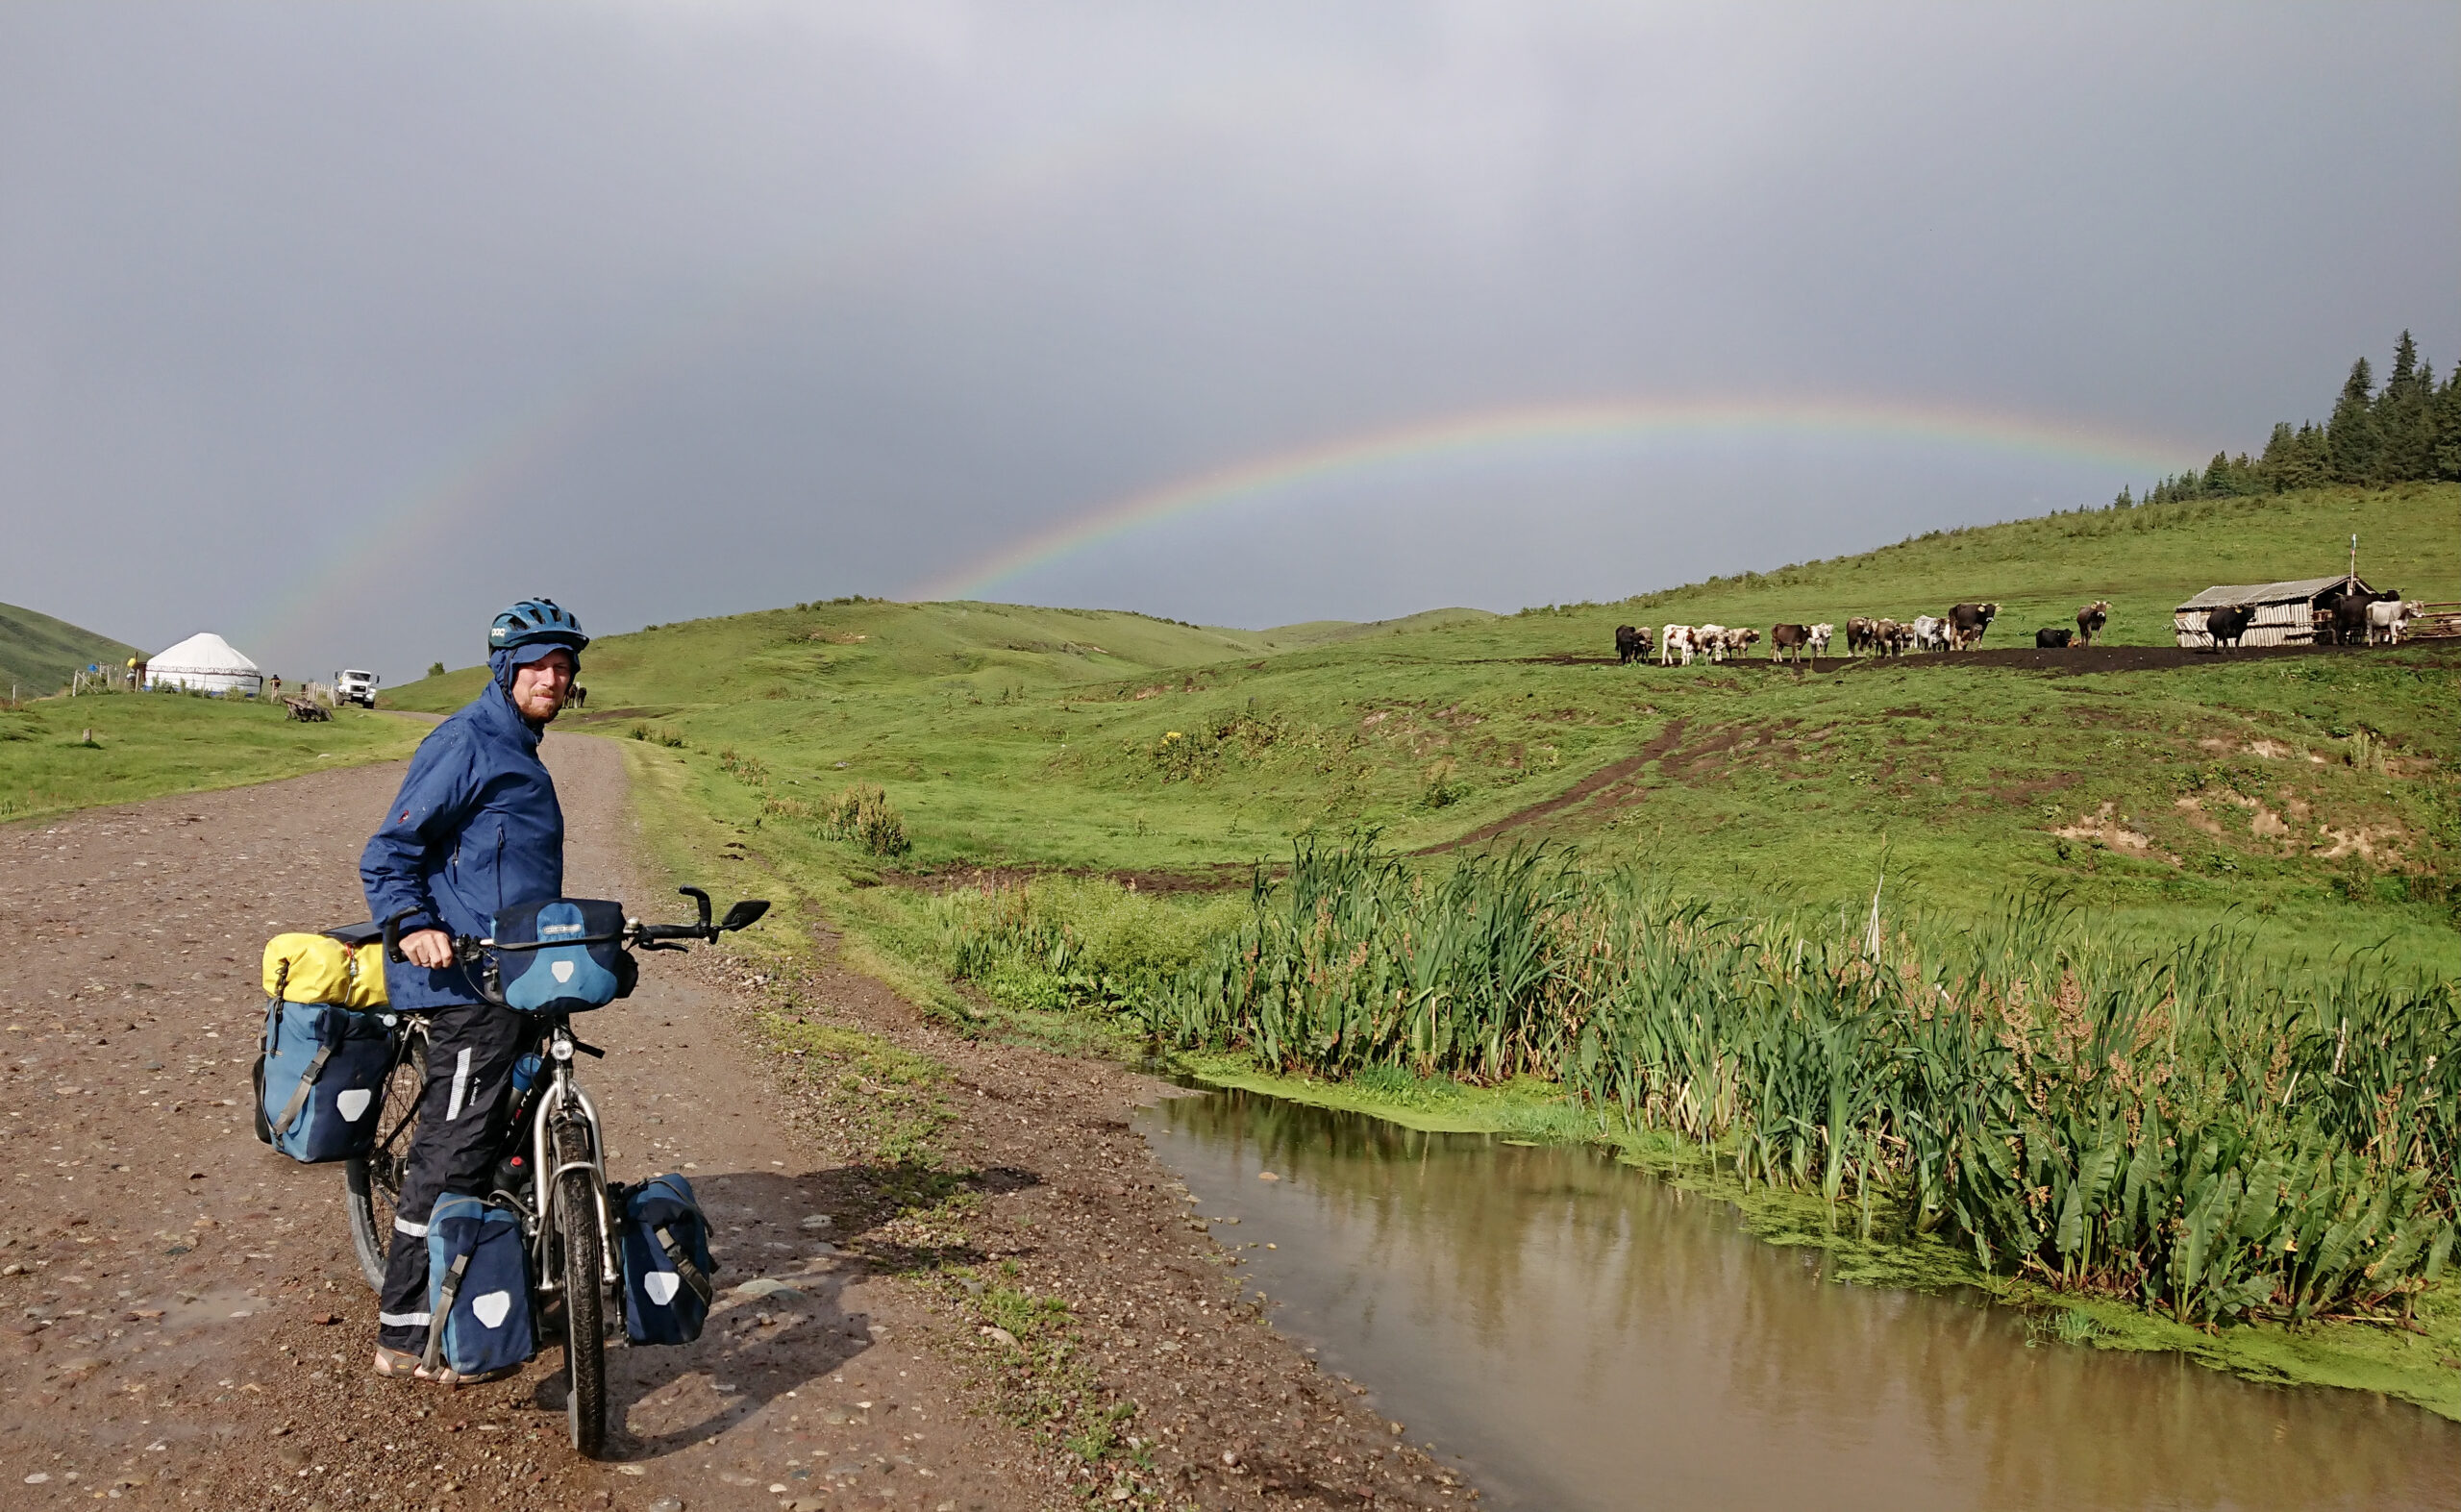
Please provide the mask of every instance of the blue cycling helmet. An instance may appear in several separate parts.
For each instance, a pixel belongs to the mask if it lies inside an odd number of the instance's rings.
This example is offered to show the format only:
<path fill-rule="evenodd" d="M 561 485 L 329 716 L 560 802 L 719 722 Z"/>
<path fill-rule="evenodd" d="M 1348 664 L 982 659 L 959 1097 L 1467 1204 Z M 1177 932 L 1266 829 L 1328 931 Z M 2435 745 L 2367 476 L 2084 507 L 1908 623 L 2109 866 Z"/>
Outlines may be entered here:
<path fill-rule="evenodd" d="M 550 599 L 538 598 L 522 601 L 496 615 L 488 634 L 490 653 L 534 644 L 563 647 L 577 654 L 590 643 L 576 618 Z"/>

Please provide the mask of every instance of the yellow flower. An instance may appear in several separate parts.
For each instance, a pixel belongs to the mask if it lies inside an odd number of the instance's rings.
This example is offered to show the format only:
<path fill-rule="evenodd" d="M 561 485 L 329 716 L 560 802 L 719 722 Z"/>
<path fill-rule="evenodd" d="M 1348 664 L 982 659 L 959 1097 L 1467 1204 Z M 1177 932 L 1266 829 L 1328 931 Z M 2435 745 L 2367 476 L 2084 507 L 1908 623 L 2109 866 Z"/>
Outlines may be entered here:
<path fill-rule="evenodd" d="M 1174 741 L 1181 738 L 1181 732 L 1175 731 L 1166 732 L 1164 739 L 1167 741 Z"/>

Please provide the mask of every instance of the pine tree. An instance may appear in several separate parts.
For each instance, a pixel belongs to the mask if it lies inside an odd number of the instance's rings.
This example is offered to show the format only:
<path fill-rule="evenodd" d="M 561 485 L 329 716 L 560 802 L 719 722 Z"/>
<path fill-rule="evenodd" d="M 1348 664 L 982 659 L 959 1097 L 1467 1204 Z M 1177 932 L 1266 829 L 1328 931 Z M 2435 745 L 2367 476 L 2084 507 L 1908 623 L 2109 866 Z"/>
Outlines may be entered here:
<path fill-rule="evenodd" d="M 2461 363 L 2456 363 L 2437 394 L 2432 407 L 2432 420 L 2435 435 L 2434 458 L 2434 476 L 2447 480 L 2461 479 Z"/>
<path fill-rule="evenodd" d="M 2130 487 L 2126 484 L 2123 486 L 2110 507 L 2114 509 L 2129 509 L 2134 508 L 2134 501 Z"/>
<path fill-rule="evenodd" d="M 2437 434 L 2434 409 L 2436 394 L 2431 364 L 2420 357 L 2408 331 L 2403 332 L 2397 350 L 2394 373 L 2374 405 L 2374 416 L 2383 450 L 2378 471 L 2386 483 L 2420 481 L 2434 477 Z"/>
<path fill-rule="evenodd" d="M 2326 433 L 2332 477 L 2339 483 L 2371 485 L 2378 481 L 2383 447 L 2373 410 L 2373 379 L 2371 366 L 2363 356 L 2354 362 L 2327 424 Z"/>

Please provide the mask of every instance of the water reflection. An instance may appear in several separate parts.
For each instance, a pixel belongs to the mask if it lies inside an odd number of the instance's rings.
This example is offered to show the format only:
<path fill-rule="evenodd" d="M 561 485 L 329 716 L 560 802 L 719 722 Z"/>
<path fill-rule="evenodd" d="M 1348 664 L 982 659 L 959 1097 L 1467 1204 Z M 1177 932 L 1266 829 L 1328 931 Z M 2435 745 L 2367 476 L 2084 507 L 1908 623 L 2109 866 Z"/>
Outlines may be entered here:
<path fill-rule="evenodd" d="M 1468 1457 L 1496 1506 L 1534 1508 L 2458 1508 L 2461 1504 L 2461 1425 L 2363 1393 L 2258 1388 L 2175 1358 L 2026 1345 L 2022 1320 L 2010 1311 L 1950 1299 L 1825 1283 L 1815 1255 L 1752 1240 L 1724 1205 L 1689 1197 L 1587 1151 L 1514 1146 L 1486 1136 L 1427 1135 L 1378 1121 L 1235 1092 L 1169 1101 L 1143 1116 L 1148 1137 L 1201 1199 L 1201 1213 L 1243 1220 L 1214 1232 L 1242 1251 L 1250 1282 L 1278 1301 L 1278 1325 L 1319 1345 L 1323 1361 L 1372 1386 L 1384 1412 Z"/>

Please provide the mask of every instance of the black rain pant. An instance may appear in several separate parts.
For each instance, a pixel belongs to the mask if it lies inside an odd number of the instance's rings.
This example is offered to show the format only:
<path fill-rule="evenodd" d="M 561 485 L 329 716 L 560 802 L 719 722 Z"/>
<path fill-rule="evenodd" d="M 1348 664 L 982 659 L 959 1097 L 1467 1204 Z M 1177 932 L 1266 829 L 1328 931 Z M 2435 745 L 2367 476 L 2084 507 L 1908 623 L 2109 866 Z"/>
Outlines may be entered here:
<path fill-rule="evenodd" d="M 471 1004 L 441 1007 L 429 1013 L 431 1036 L 418 1113 L 397 1203 L 386 1275 L 380 1301 L 380 1342 L 385 1348 L 414 1352 L 424 1351 L 430 1327 L 428 1221 L 436 1199 L 445 1194 L 486 1195 L 510 1115 L 512 1070 L 537 1030 L 534 1019 L 492 1004 Z"/>

